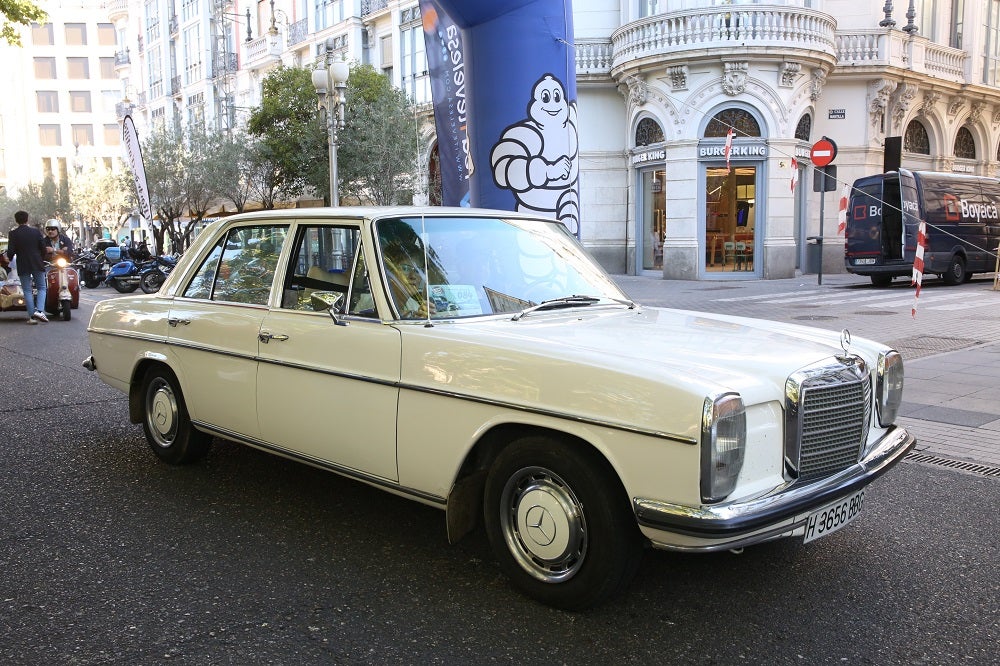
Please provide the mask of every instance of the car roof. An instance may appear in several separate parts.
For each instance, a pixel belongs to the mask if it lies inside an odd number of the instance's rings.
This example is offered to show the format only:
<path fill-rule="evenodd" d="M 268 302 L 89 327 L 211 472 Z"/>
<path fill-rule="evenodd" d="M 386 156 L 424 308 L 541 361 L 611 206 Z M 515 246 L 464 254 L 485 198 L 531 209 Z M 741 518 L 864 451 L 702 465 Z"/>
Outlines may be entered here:
<path fill-rule="evenodd" d="M 439 217 L 494 217 L 542 220 L 548 219 L 537 216 L 502 210 L 478 208 L 429 206 L 342 206 L 340 207 L 316 207 L 263 210 L 243 213 L 219 219 L 227 223 L 262 220 L 318 218 L 365 219 L 374 219 L 390 217 L 412 217 L 416 216 Z"/>

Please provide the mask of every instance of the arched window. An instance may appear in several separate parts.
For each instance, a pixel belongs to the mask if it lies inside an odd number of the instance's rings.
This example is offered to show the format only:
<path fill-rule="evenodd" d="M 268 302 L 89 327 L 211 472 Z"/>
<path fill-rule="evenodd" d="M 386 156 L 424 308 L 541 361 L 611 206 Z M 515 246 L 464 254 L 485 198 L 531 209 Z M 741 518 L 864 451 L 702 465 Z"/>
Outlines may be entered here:
<path fill-rule="evenodd" d="M 922 123 L 917 120 L 912 120 L 908 125 L 904 134 L 903 149 L 908 152 L 927 155 L 930 155 L 930 147 L 929 138 L 926 130 Z"/>
<path fill-rule="evenodd" d="M 648 117 L 640 120 L 636 129 L 635 138 L 635 146 L 642 146 L 664 142 L 664 134 L 662 129 L 656 121 Z"/>
<path fill-rule="evenodd" d="M 812 120 L 810 114 L 804 114 L 798 123 L 794 135 L 796 139 L 804 141 L 809 141 L 811 133 Z"/>
<path fill-rule="evenodd" d="M 719 112 L 711 119 L 705 129 L 704 138 L 725 137 L 732 126 L 734 130 L 734 135 L 738 137 L 761 137 L 760 127 L 757 121 L 748 111 L 737 108 L 730 108 Z"/>
<path fill-rule="evenodd" d="M 963 126 L 957 132 L 954 145 L 954 154 L 956 158 L 969 159 L 976 159 L 976 151 L 975 142 L 972 133 L 967 127 Z"/>

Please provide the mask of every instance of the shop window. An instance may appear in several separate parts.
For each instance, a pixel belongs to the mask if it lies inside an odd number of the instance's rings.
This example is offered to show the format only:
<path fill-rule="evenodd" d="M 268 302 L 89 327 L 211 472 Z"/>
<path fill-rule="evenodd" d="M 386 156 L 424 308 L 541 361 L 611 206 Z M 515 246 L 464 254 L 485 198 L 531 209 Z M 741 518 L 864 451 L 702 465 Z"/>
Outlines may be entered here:
<path fill-rule="evenodd" d="M 730 108 L 719 112 L 711 119 L 705 129 L 704 138 L 726 137 L 731 127 L 737 137 L 761 137 L 761 132 L 759 124 L 755 118 L 746 110 L 737 108 Z"/>
<path fill-rule="evenodd" d="M 930 155 L 930 148 L 929 137 L 925 128 L 922 123 L 917 120 L 912 120 L 908 125 L 904 134 L 903 149 L 908 152 L 926 155 Z"/>
<path fill-rule="evenodd" d="M 976 151 L 975 142 L 971 132 L 967 127 L 964 126 L 958 129 L 954 144 L 954 154 L 956 158 L 967 159 L 976 159 Z"/>
<path fill-rule="evenodd" d="M 650 118 L 642 118 L 638 124 L 635 134 L 635 146 L 644 146 L 664 142 L 665 138 L 661 126 L 654 120 Z"/>
<path fill-rule="evenodd" d="M 804 114 L 798 123 L 794 135 L 796 139 L 804 141 L 810 141 L 812 120 L 810 114 Z"/>

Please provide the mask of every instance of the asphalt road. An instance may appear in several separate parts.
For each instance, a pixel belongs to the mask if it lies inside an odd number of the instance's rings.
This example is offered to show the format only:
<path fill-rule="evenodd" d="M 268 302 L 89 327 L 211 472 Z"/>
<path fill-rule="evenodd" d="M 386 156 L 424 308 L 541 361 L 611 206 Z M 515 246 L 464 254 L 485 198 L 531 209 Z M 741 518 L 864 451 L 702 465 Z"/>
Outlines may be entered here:
<path fill-rule="evenodd" d="M 158 464 L 142 438 L 141 427 L 127 423 L 125 399 L 79 366 L 87 351 L 85 329 L 93 298 L 117 296 L 105 289 L 87 291 L 73 321 L 27 327 L 20 313 L 0 313 L 0 611 L 0 662 L 7 664 L 487 664 L 997 664 L 1000 627 L 999 480 L 905 461 L 871 487 L 863 514 L 850 527 L 806 546 L 787 540 L 747 549 L 743 554 L 681 555 L 650 550 L 628 594 L 596 610 L 574 614 L 553 610 L 526 599 L 507 586 L 479 533 L 455 546 L 447 545 L 442 513 L 343 478 L 219 440 L 205 462 L 180 469 Z"/>

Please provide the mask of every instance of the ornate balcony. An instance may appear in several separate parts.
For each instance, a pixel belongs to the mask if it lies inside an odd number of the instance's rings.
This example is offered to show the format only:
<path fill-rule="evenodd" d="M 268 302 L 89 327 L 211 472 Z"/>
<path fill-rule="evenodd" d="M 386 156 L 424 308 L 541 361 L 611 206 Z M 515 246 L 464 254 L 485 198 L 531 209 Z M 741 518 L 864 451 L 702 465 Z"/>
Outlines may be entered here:
<path fill-rule="evenodd" d="M 256 38 L 244 43 L 245 55 L 245 66 L 251 70 L 264 69 L 280 62 L 281 50 L 281 34 L 272 35 L 266 32 L 263 36 Z"/>
<path fill-rule="evenodd" d="M 928 75 L 956 83 L 969 83 L 966 71 L 969 55 L 962 50 L 941 45 L 919 36 L 911 37 L 900 30 L 871 29 L 837 33 L 836 40 L 839 74 L 849 69 L 861 73 L 884 73 L 887 69 L 905 70 Z"/>
<path fill-rule="evenodd" d="M 113 23 L 120 19 L 128 18 L 128 0 L 106 0 L 104 7 L 107 13 L 108 20 Z"/>
<path fill-rule="evenodd" d="M 309 33 L 308 26 L 308 19 L 305 18 L 289 25 L 288 32 L 287 43 L 289 47 L 302 42 L 306 39 Z"/>
<path fill-rule="evenodd" d="M 749 58 L 769 57 L 780 60 L 790 57 L 810 60 L 832 67 L 836 59 L 835 20 L 828 14 L 800 7 L 755 5 L 727 5 L 663 13 L 624 25 L 612 34 L 612 69 L 621 73 L 637 70 L 647 64 L 661 66 L 698 60 L 718 60 L 720 53 L 736 53 Z"/>

